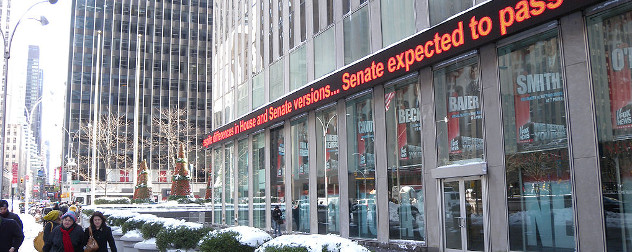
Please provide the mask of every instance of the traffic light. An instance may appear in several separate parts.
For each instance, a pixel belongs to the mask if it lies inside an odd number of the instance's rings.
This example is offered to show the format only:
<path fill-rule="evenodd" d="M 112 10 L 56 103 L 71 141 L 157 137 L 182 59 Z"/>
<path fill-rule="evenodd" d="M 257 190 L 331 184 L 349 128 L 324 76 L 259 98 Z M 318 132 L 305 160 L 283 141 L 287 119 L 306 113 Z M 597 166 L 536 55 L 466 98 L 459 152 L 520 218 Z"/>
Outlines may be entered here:
<path fill-rule="evenodd" d="M 20 183 L 23 183 L 24 182 L 24 178 L 21 178 L 20 181 Z"/>

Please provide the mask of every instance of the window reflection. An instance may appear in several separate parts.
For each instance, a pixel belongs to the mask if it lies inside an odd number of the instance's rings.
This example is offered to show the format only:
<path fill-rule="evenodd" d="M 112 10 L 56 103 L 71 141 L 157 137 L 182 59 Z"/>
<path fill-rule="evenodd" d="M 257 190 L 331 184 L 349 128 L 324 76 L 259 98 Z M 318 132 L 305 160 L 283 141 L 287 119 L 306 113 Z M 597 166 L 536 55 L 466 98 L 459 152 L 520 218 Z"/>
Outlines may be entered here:
<path fill-rule="evenodd" d="M 631 79 L 632 75 L 630 58 L 626 55 L 632 44 L 632 10 L 629 4 L 615 10 L 588 18 L 588 33 L 594 92 L 599 145 L 600 163 L 607 246 L 609 251 L 629 251 L 632 246 L 632 222 L 628 217 L 632 212 L 632 168 L 632 104 L 632 84 Z"/>
<path fill-rule="evenodd" d="M 214 216 L 213 221 L 214 224 L 222 224 L 222 208 L 223 182 L 222 163 L 223 165 L 222 158 L 222 148 L 218 148 L 214 150 L 214 154 L 213 171 L 212 170 L 213 178 L 212 184 L 213 190 L 213 207 L 214 211 L 213 216 Z"/>
<path fill-rule="evenodd" d="M 254 227 L 261 228 L 266 228 L 266 217 L 265 186 L 265 135 L 263 132 L 253 136 L 252 148 L 253 148 L 253 212 L 253 219 Z"/>
<path fill-rule="evenodd" d="M 307 121 L 305 117 L 292 122 L 291 128 L 292 146 L 292 226 L 293 224 L 292 230 L 303 232 L 310 232 L 310 224 L 309 179 L 309 154 L 307 128 Z"/>
<path fill-rule="evenodd" d="M 338 117 L 335 106 L 316 113 L 316 129 L 317 175 L 318 219 L 318 234 L 335 233 L 339 233 L 340 224 L 339 221 L 340 204 L 339 197 L 340 190 L 338 168 L 338 155 L 339 151 L 338 146 Z"/>
<path fill-rule="evenodd" d="M 285 185 L 284 181 L 285 175 L 285 146 L 283 132 L 283 126 L 270 130 L 271 151 L 270 152 L 270 182 L 271 186 L 270 190 L 271 196 L 271 209 L 275 209 L 273 208 L 278 205 L 283 214 L 282 218 L 285 219 Z M 281 225 L 282 232 L 286 229 L 286 225 Z"/>
<path fill-rule="evenodd" d="M 248 139 L 243 139 L 238 142 L 238 196 L 238 225 L 247 226 L 249 225 L 249 202 L 248 197 L 249 183 L 248 172 Z"/>
<path fill-rule="evenodd" d="M 371 238 L 376 238 L 377 232 L 377 218 L 375 178 L 374 132 L 373 127 L 373 114 L 372 95 L 370 94 L 347 102 L 346 108 L 348 125 L 347 129 L 348 155 L 348 186 L 350 219 L 349 222 L 349 235 L 352 237 Z"/>
<path fill-rule="evenodd" d="M 424 240 L 424 203 L 421 168 L 422 160 L 421 127 L 419 92 L 416 75 L 401 80 L 397 85 L 386 88 L 385 101 L 387 136 L 388 178 L 389 190 L 389 231 L 391 239 Z"/>
<path fill-rule="evenodd" d="M 224 172 L 225 192 L 224 196 L 225 214 L 225 225 L 234 225 L 235 219 L 235 206 L 234 201 L 235 183 L 233 173 L 234 175 L 234 164 L 233 160 L 234 156 L 234 148 L 233 143 L 226 144 L 225 152 L 225 156 L 224 163 L 225 161 Z"/>
<path fill-rule="evenodd" d="M 558 45 L 557 30 L 552 30 L 498 49 L 499 59 L 505 144 L 509 220 L 510 250 L 549 251 L 575 251 L 575 246 L 569 158 L 567 145 L 563 82 L 561 75 L 560 53 Z"/>

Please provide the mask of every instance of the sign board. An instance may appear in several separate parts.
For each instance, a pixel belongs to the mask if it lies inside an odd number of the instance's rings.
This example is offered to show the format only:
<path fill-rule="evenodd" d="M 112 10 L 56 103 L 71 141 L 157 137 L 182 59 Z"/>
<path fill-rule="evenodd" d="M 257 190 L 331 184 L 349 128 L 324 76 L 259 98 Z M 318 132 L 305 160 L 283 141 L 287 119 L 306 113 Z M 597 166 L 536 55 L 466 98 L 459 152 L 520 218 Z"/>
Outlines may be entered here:
<path fill-rule="evenodd" d="M 18 171 L 18 164 L 16 163 L 12 163 L 12 185 L 14 188 L 17 187 L 18 182 L 19 178 Z"/>
<path fill-rule="evenodd" d="M 233 121 L 228 123 L 205 136 L 202 145 L 206 147 L 233 139 L 239 136 L 265 128 L 278 122 L 368 89 L 385 82 L 462 54 L 529 28 L 555 19 L 561 16 L 601 2 L 600 0 L 496 0 L 483 3 L 470 10 L 431 28 L 418 33 L 401 42 L 377 52 L 310 84 Z"/>

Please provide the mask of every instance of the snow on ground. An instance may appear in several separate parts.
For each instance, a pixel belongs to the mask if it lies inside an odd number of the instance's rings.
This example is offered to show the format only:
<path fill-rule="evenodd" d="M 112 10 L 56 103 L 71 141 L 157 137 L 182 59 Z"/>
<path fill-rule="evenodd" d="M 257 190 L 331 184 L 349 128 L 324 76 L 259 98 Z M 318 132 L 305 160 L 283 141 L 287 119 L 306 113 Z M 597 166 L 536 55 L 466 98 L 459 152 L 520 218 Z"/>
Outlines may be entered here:
<path fill-rule="evenodd" d="M 242 244 L 247 245 L 252 247 L 256 247 L 272 239 L 272 238 L 269 234 L 262 230 L 257 228 L 245 226 L 234 226 L 236 227 L 231 227 L 219 230 L 216 230 L 211 233 L 235 232 L 239 234 L 236 238 Z"/>
<path fill-rule="evenodd" d="M 38 235 L 39 232 L 43 230 L 43 225 L 36 222 L 34 217 L 28 214 L 19 214 L 19 216 L 22 221 L 24 226 L 23 229 L 25 235 L 25 239 L 23 243 L 19 249 L 20 252 L 38 252 L 34 247 L 33 242 L 34 238 Z"/>
<path fill-rule="evenodd" d="M 309 252 L 321 252 L 326 245 L 329 251 L 334 251 L 349 252 L 354 252 L 358 251 L 369 252 L 369 250 L 348 239 L 346 239 L 336 235 L 283 235 L 267 242 L 257 249 L 256 252 L 264 252 L 267 246 L 286 246 L 297 247 L 301 246 L 307 248 Z"/>

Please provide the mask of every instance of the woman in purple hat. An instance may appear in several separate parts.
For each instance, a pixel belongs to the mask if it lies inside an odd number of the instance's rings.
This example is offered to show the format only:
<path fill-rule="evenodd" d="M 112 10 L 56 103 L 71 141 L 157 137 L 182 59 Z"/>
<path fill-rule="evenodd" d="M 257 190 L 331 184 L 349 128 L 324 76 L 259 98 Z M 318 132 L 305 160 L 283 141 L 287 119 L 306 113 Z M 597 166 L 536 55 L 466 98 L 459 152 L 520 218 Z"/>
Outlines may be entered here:
<path fill-rule="evenodd" d="M 68 211 L 61 217 L 62 225 L 55 227 L 49 236 L 49 239 L 45 241 L 43 252 L 83 252 L 84 240 L 84 232 L 81 226 L 76 223 L 77 218 L 75 213 L 72 211 Z"/>

